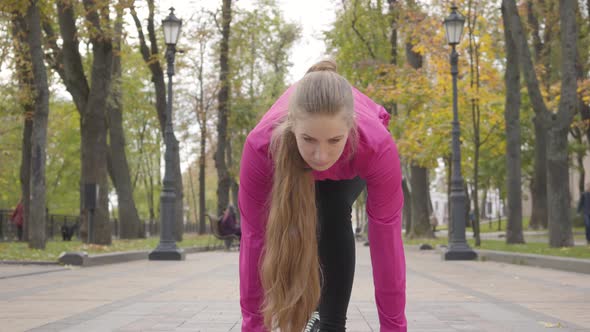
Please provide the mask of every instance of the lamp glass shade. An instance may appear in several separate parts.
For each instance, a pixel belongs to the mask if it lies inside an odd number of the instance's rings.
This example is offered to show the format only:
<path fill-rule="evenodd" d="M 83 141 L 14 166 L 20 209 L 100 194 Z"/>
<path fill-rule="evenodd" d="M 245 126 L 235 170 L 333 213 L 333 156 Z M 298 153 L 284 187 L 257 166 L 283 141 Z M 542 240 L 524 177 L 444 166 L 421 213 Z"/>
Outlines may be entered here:
<path fill-rule="evenodd" d="M 176 44 L 179 38 L 182 24 L 182 20 L 178 19 L 173 12 L 174 8 L 171 8 L 171 12 L 162 22 L 164 33 L 165 43 L 169 45 L 172 44 L 172 45 Z"/>
<path fill-rule="evenodd" d="M 452 11 L 450 15 L 445 19 L 444 24 L 446 33 L 447 41 L 449 45 L 456 45 L 460 43 L 462 37 L 465 18 L 460 14 L 456 11 L 456 7 L 452 7 Z"/>

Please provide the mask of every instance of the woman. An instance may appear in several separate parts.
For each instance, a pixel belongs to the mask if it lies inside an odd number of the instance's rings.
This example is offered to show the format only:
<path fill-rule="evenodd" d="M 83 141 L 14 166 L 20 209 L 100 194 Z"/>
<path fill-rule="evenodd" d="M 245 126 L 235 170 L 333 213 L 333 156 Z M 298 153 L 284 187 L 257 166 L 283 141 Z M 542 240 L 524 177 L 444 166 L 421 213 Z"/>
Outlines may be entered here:
<path fill-rule="evenodd" d="M 387 127 L 389 116 L 385 110 L 354 88 L 341 76 L 336 73 L 336 64 L 330 61 L 323 61 L 311 67 L 306 75 L 280 97 L 248 136 L 244 148 L 240 172 L 239 206 L 242 230 L 240 257 L 240 302 L 243 316 L 242 331 L 255 332 L 279 329 L 288 332 L 301 332 L 315 310 L 319 310 L 320 331 L 344 331 L 354 274 L 355 244 L 351 221 L 352 204 L 366 184 L 368 191 L 367 210 L 369 218 L 369 237 L 377 308 L 382 332 L 406 331 L 405 306 L 405 261 L 401 233 L 401 214 L 403 203 L 400 165 L 396 147 Z"/>
<path fill-rule="evenodd" d="M 24 208 L 22 199 L 20 199 L 11 216 L 10 219 L 16 226 L 17 228 L 17 237 L 18 241 L 22 241 L 23 239 L 24 217 Z"/>
<path fill-rule="evenodd" d="M 234 206 L 230 204 L 226 209 L 223 215 L 219 221 L 219 231 L 221 235 L 230 235 L 234 234 L 240 237 L 241 233 L 240 227 L 237 223 L 235 210 Z"/>

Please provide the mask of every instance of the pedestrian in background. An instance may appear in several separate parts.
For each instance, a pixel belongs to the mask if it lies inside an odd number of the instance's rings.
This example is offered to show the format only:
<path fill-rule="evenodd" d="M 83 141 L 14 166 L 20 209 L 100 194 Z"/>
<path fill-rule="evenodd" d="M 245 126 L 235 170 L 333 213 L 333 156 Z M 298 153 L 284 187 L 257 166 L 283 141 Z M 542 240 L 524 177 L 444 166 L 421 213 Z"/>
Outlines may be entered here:
<path fill-rule="evenodd" d="M 581 194 L 580 199 L 578 206 L 578 213 L 581 213 L 583 217 L 585 228 L 585 232 L 587 243 L 590 246 L 590 183 L 586 183 L 586 190 Z"/>
<path fill-rule="evenodd" d="M 17 235 L 18 241 L 22 241 L 23 239 L 24 214 L 24 207 L 22 203 L 22 199 L 21 199 L 14 210 L 10 218 L 12 222 L 16 225 L 17 231 Z"/>

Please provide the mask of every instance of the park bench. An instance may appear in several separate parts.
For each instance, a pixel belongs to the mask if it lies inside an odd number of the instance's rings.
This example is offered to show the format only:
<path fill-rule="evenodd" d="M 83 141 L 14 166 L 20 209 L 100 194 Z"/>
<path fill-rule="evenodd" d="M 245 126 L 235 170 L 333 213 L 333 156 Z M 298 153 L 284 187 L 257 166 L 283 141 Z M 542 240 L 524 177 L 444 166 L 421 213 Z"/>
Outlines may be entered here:
<path fill-rule="evenodd" d="M 226 250 L 231 250 L 232 245 L 234 240 L 237 240 L 239 244 L 239 237 L 236 234 L 222 235 L 219 230 L 219 222 L 221 218 L 222 217 L 217 217 L 210 214 L 207 214 L 210 223 L 210 227 L 211 231 L 216 238 L 220 240 L 224 241 L 225 246 Z"/>

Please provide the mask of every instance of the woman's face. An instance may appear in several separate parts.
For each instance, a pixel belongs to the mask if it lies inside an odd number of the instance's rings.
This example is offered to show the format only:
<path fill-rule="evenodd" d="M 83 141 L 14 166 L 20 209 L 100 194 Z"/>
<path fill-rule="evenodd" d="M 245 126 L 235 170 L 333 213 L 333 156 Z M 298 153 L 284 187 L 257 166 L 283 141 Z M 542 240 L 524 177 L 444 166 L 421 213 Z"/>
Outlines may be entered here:
<path fill-rule="evenodd" d="M 295 135 L 299 152 L 306 163 L 313 169 L 317 171 L 323 171 L 329 169 L 340 157 L 344 149 L 350 129 L 349 125 L 341 112 L 336 115 L 301 115 L 296 119 L 293 127 L 293 131 Z"/>

